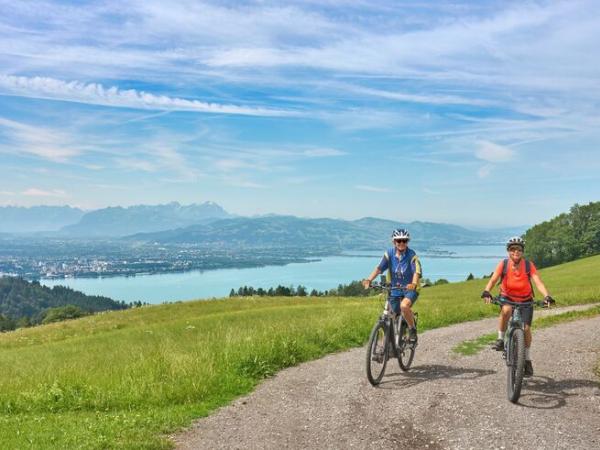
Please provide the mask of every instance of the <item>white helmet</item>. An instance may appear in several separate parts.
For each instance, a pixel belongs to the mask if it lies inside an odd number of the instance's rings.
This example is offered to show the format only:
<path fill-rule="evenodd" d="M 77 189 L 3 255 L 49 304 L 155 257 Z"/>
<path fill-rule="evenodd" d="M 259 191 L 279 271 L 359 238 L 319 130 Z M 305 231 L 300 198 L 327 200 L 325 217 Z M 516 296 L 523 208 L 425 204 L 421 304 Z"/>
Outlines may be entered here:
<path fill-rule="evenodd" d="M 409 232 L 405 229 L 395 229 L 392 234 L 392 240 L 399 240 L 401 239 L 410 240 L 410 236 Z"/>
<path fill-rule="evenodd" d="M 512 246 L 514 245 L 521 246 L 524 251 L 525 246 L 525 242 L 521 237 L 517 236 L 513 237 L 512 237 L 507 241 L 506 246 L 507 250 Z"/>

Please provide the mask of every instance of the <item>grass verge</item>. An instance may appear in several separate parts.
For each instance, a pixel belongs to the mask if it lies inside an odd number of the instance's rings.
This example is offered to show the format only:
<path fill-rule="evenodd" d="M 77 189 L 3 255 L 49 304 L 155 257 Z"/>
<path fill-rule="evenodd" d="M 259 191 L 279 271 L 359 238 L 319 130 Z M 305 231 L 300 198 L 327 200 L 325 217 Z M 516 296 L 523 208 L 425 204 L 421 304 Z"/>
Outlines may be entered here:
<path fill-rule="evenodd" d="M 595 316 L 600 314 L 600 305 L 581 311 L 571 311 L 554 315 L 539 318 L 533 321 L 533 330 L 549 327 L 557 324 Z M 453 348 L 453 352 L 466 356 L 477 354 L 483 349 L 494 343 L 497 337 L 497 333 L 493 332 L 471 340 L 465 340 Z"/>
<path fill-rule="evenodd" d="M 0 334 L 0 449 L 41 448 L 82 448 L 87 449 L 128 448 L 163 449 L 171 445 L 166 435 L 240 396 L 249 392 L 263 379 L 282 369 L 323 355 L 363 344 L 382 307 L 382 298 L 245 298 L 177 303 L 95 315 L 76 320 Z M 420 330 L 424 330 L 497 315 L 497 309 L 484 304 L 479 297 L 486 280 L 475 280 L 423 289 L 416 307 L 420 314 Z M 561 306 L 600 300 L 600 257 L 592 257 L 541 271 L 543 279 Z M 366 271 L 372 264 L 366 260 Z"/>

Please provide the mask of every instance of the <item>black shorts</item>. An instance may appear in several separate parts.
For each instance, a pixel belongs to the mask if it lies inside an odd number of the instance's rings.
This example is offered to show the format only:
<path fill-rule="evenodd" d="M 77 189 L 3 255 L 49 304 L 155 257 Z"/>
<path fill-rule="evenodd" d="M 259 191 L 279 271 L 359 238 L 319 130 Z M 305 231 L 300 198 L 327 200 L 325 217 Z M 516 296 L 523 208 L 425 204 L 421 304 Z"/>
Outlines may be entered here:
<path fill-rule="evenodd" d="M 521 318 L 523 323 L 527 325 L 531 326 L 533 318 L 533 305 L 529 305 L 531 306 L 521 308 Z M 501 297 L 500 300 L 504 300 L 511 301 L 509 298 L 505 297 Z"/>

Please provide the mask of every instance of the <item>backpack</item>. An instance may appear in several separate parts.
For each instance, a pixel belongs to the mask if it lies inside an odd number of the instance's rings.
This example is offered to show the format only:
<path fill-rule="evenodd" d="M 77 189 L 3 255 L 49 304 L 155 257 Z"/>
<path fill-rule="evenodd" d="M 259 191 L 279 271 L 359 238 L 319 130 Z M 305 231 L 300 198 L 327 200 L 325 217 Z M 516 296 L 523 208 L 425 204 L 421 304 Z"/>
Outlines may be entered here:
<path fill-rule="evenodd" d="M 534 296 L 534 291 L 533 286 L 531 282 L 531 265 L 529 260 L 525 259 L 524 258 L 525 266 L 525 271 L 528 278 L 531 289 L 532 297 Z M 498 285 L 500 285 L 505 277 L 507 273 L 508 267 L 508 258 L 503 259 L 503 264 L 501 276 L 499 282 L 498 280 Z"/>

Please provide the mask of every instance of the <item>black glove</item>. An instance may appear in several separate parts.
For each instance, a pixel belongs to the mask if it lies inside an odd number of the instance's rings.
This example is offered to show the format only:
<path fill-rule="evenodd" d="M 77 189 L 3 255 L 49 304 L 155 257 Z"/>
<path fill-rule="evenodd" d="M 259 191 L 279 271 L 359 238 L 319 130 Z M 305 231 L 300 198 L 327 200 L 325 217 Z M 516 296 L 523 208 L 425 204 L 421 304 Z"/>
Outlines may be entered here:
<path fill-rule="evenodd" d="M 482 300 L 483 299 L 488 298 L 492 298 L 492 296 L 490 292 L 486 290 L 484 290 L 481 295 Z"/>
<path fill-rule="evenodd" d="M 544 303 L 545 303 L 549 305 L 555 303 L 555 300 L 549 295 L 544 298 Z"/>

